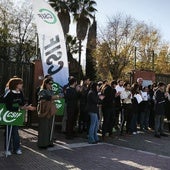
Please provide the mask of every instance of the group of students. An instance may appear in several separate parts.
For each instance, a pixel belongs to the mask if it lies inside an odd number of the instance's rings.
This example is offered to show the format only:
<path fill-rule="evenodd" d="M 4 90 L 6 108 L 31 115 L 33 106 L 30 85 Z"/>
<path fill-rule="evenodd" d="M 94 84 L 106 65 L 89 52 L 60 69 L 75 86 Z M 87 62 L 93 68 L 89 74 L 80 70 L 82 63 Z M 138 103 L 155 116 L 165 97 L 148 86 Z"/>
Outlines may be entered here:
<path fill-rule="evenodd" d="M 66 139 L 72 139 L 76 136 L 75 127 L 78 121 L 78 130 L 81 134 L 85 130 L 88 135 L 88 141 L 91 145 L 99 142 L 98 131 L 101 130 L 103 140 L 105 140 L 106 133 L 112 136 L 114 128 L 118 130 L 119 129 L 121 135 L 126 134 L 137 134 L 137 126 L 139 123 L 140 130 L 145 131 L 151 128 L 155 130 L 155 137 L 168 136 L 164 132 L 164 117 L 166 116 L 169 121 L 170 119 L 170 84 L 166 86 L 163 82 L 160 82 L 156 85 L 142 86 L 143 80 L 142 78 L 138 78 L 136 83 L 131 85 L 129 82 L 124 82 L 123 80 L 113 81 L 110 84 L 107 80 L 96 82 L 90 82 L 89 78 L 85 77 L 80 84 L 77 84 L 77 80 L 73 77 L 69 77 L 69 83 L 63 87 L 63 92 L 64 96 L 54 94 L 52 88 L 53 80 L 50 75 L 44 79 L 42 84 L 37 93 L 38 106 L 34 107 L 31 105 L 26 105 L 22 91 L 23 85 L 23 79 L 16 77 L 11 78 L 8 82 L 5 91 L 4 100 L 7 110 L 12 112 L 16 112 L 22 109 L 33 111 L 37 109 L 39 119 L 38 140 L 37 144 L 39 148 L 45 148 L 53 146 L 53 132 L 56 110 L 55 100 L 64 97 L 65 99 L 65 110 L 62 125 L 62 129 L 66 134 Z M 22 154 L 18 130 L 18 126 L 12 126 L 11 138 L 13 143 L 13 149 L 10 141 L 9 148 L 6 154 L 11 156 L 12 150 L 17 154 Z M 124 127 L 125 123 L 127 127 Z M 10 134 L 4 133 L 8 135 Z"/>
<path fill-rule="evenodd" d="M 127 134 L 138 134 L 137 128 L 139 125 L 141 131 L 147 131 L 151 129 L 155 130 L 154 136 L 158 138 L 162 136 L 168 136 L 164 131 L 164 121 L 165 115 L 169 121 L 170 115 L 169 116 L 170 108 L 170 85 L 166 86 L 164 82 L 155 83 L 152 85 L 147 86 L 143 86 L 143 78 L 138 78 L 136 83 L 132 84 L 132 85 L 128 82 L 124 82 L 123 80 L 113 81 L 110 84 L 107 80 L 98 82 L 90 82 L 88 78 L 85 78 L 79 86 L 76 80 L 73 76 L 69 81 L 67 88 L 65 89 L 66 111 L 67 118 L 66 125 L 66 138 L 71 139 L 75 137 L 74 128 L 78 121 L 78 129 L 80 133 L 85 129 L 88 133 L 88 142 L 93 144 L 99 142 L 99 138 L 97 134 L 99 129 L 101 129 L 102 137 L 103 141 L 107 135 L 112 136 L 114 128 L 120 131 L 120 135 Z"/>

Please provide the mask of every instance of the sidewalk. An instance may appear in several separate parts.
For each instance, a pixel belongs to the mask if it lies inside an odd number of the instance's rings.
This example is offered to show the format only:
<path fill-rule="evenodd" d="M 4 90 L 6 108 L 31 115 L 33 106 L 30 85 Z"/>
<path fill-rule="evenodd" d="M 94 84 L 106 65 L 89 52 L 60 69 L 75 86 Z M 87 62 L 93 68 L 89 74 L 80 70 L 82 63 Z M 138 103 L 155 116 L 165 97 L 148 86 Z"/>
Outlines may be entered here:
<path fill-rule="evenodd" d="M 86 137 L 85 139 L 85 134 L 78 137 L 73 140 L 66 140 L 64 134 L 60 133 L 55 133 L 56 142 L 54 148 L 50 148 L 46 150 L 42 150 L 38 149 L 36 145 L 37 139 L 37 133 L 36 129 L 28 128 L 24 128 L 20 130 L 21 142 L 22 149 L 23 153 L 22 155 L 13 155 L 6 158 L 2 155 L 3 147 L 3 131 L 4 130 L 0 129 L 0 170 L 35 170 L 51 170 L 55 169 L 60 170 L 81 170 L 79 169 L 88 170 L 96 170 L 129 169 L 163 169 L 167 170 L 170 169 L 170 136 L 165 138 L 158 139 L 153 137 L 153 134 L 149 133 L 141 133 L 137 135 L 129 136 L 113 136 L 113 138 L 107 138 L 106 143 L 100 143 L 96 145 L 88 145 Z"/>

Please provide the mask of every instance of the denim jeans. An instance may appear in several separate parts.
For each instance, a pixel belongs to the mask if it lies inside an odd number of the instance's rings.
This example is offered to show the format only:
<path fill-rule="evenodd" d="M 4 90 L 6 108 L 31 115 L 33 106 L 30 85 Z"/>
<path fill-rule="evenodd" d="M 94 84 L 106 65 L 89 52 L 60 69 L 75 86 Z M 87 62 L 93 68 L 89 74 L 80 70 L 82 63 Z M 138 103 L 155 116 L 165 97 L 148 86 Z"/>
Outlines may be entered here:
<path fill-rule="evenodd" d="M 93 113 L 91 112 L 89 113 L 90 117 L 90 121 L 89 136 L 89 140 L 88 138 L 89 143 L 91 143 L 95 142 L 99 140 L 97 133 L 99 124 L 98 116 L 97 113 Z"/>
<path fill-rule="evenodd" d="M 141 112 L 140 119 L 140 128 L 143 129 L 145 128 L 146 130 L 149 126 L 149 118 L 150 114 L 149 109 L 147 109 L 143 112 Z"/>
<path fill-rule="evenodd" d="M 155 134 L 158 135 L 163 133 L 164 129 L 164 115 L 160 114 L 156 114 L 155 117 Z"/>

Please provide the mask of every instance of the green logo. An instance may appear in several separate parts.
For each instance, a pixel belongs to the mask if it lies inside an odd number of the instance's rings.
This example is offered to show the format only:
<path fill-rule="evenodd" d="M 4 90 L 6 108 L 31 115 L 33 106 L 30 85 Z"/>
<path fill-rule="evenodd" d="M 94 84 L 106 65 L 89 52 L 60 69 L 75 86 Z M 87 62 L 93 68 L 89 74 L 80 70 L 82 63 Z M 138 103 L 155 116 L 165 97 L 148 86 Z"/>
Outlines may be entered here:
<path fill-rule="evenodd" d="M 57 111 L 56 115 L 61 116 L 64 114 L 65 101 L 64 98 L 62 98 L 58 100 L 55 100 L 56 108 L 57 106 Z"/>
<path fill-rule="evenodd" d="M 52 91 L 56 94 L 58 94 L 60 89 L 60 85 L 59 84 L 54 82 L 52 85 Z"/>
<path fill-rule="evenodd" d="M 57 21 L 57 19 L 54 13 L 47 9 L 40 9 L 39 11 L 40 13 L 38 15 L 43 21 L 49 24 L 55 24 Z"/>
<path fill-rule="evenodd" d="M 3 125 L 14 125 L 21 126 L 23 125 L 24 119 L 25 111 L 21 110 L 23 111 L 15 112 L 11 112 L 6 109 L 5 105 L 0 103 L 0 124 Z"/>
<path fill-rule="evenodd" d="M 56 100 L 56 105 L 57 109 L 60 109 L 62 106 L 62 102 L 60 100 Z"/>

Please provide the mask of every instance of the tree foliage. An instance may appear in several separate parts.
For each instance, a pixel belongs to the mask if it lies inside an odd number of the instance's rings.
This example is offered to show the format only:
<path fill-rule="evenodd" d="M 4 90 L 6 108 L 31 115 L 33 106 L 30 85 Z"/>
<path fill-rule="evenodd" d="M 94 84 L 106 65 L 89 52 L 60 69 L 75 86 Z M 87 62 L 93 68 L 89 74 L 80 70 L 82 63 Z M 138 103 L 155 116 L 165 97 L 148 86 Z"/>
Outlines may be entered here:
<path fill-rule="evenodd" d="M 81 68 L 81 57 L 82 46 L 82 42 L 86 37 L 88 31 L 91 24 L 91 21 L 93 21 L 95 11 L 97 11 L 95 7 L 96 3 L 94 0 L 69 0 L 65 1 L 61 0 L 49 0 L 50 5 L 53 7 L 58 14 L 58 16 L 61 22 L 65 35 L 66 38 L 67 47 L 69 47 L 69 49 L 67 49 L 68 56 L 72 56 L 69 50 L 71 43 L 67 41 L 69 37 L 66 34 L 68 34 L 69 30 L 69 27 L 71 22 L 70 18 L 74 18 L 73 19 L 76 23 L 76 34 L 77 38 L 79 41 L 78 45 L 79 47 L 78 51 L 77 51 L 79 55 L 78 54 L 79 60 L 78 58 L 78 63 L 80 66 L 79 68 Z M 76 70 L 80 73 L 82 71 L 80 70 Z M 79 80 L 81 76 L 79 74 Z M 70 65 L 72 64 L 71 62 Z"/>
<path fill-rule="evenodd" d="M 100 31 L 100 35 L 98 39 L 97 53 L 95 55 L 97 59 L 98 64 L 97 67 L 98 70 L 107 70 L 106 72 L 110 74 L 104 74 L 107 75 L 111 75 L 112 78 L 116 79 L 120 77 L 123 70 L 130 62 L 131 57 L 133 52 L 133 47 L 137 40 L 136 39 L 136 33 L 133 29 L 135 24 L 133 19 L 130 17 L 126 17 L 124 18 L 120 15 L 118 15 L 111 19 L 110 18 L 105 30 L 104 31 Z M 102 71 L 98 71 L 99 74 Z"/>
<path fill-rule="evenodd" d="M 105 78 L 117 79 L 125 76 L 129 72 L 134 69 L 135 65 L 137 65 L 135 69 L 139 69 L 148 70 L 155 69 L 156 72 L 160 72 L 162 66 L 160 67 L 161 63 L 158 61 L 164 61 L 169 60 L 168 55 L 168 49 L 165 50 L 165 44 L 164 47 L 159 44 L 162 44 L 161 36 L 158 29 L 157 29 L 151 25 L 148 25 L 143 22 L 136 21 L 136 20 L 129 16 L 126 16 L 119 14 L 110 19 L 109 17 L 107 25 L 105 28 L 100 30 L 98 38 L 97 48 L 95 52 L 95 56 L 97 60 L 97 69 L 99 78 Z M 167 72 L 168 70 L 164 68 L 164 72 Z M 164 49 L 164 53 L 163 54 L 162 49 Z M 136 60 L 136 64 L 135 63 Z"/>
<path fill-rule="evenodd" d="M 77 25 L 76 29 L 77 37 L 79 40 L 84 40 L 88 31 L 88 29 L 90 25 L 91 22 L 90 19 L 94 19 L 94 13 L 97 11 L 95 7 L 96 6 L 96 2 L 92 0 L 73 0 L 73 2 L 71 8 L 72 14 L 73 12 L 74 20 L 77 22 L 76 27 Z"/>
<path fill-rule="evenodd" d="M 29 62 L 31 57 L 36 54 L 35 53 L 35 48 L 34 50 L 35 44 L 35 26 L 32 21 L 33 18 L 32 9 L 24 3 L 21 7 L 16 8 L 15 4 L 12 3 L 12 1 L 6 1 L 4 0 L 0 2 L 0 43 L 1 51 L 0 58 L 4 60 L 10 60 L 20 62 Z"/>
<path fill-rule="evenodd" d="M 156 73 L 160 73 L 164 74 L 165 73 L 169 73 L 170 75 L 170 59 L 169 46 L 168 44 L 164 44 L 164 46 L 163 44 L 158 54 L 158 56 L 156 56 L 155 61 L 155 69 Z"/>
<path fill-rule="evenodd" d="M 94 18 L 93 24 L 90 26 L 87 39 L 86 55 L 86 76 L 90 78 L 90 80 L 95 80 L 96 78 L 96 68 L 95 70 L 96 63 L 95 59 L 93 55 L 93 52 L 96 48 L 97 31 L 97 24 L 95 19 Z"/>
<path fill-rule="evenodd" d="M 58 16 L 59 17 L 63 30 L 65 35 L 69 32 L 69 28 L 71 20 L 70 18 L 70 14 L 71 10 L 70 8 L 72 0 L 62 1 L 64 0 L 49 0 L 50 5 L 55 9 L 56 12 L 57 10 Z"/>

